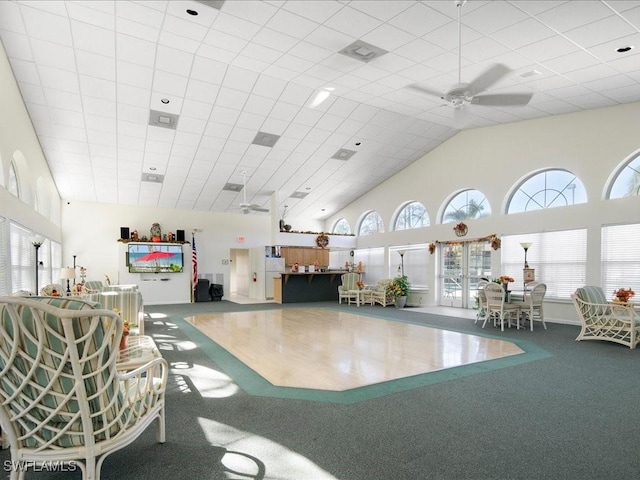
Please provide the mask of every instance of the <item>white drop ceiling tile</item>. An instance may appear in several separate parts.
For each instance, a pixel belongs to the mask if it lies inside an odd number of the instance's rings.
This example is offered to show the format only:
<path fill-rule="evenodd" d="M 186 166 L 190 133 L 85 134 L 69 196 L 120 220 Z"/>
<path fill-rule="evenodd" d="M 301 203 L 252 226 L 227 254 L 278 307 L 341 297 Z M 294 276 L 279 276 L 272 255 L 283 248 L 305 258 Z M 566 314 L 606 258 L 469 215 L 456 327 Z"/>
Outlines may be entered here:
<path fill-rule="evenodd" d="M 333 16 L 324 23 L 325 26 L 338 31 L 347 31 L 357 38 L 362 37 L 376 28 L 383 24 L 381 21 L 373 17 L 348 6 L 340 10 Z"/>
<path fill-rule="evenodd" d="M 109 101 L 115 101 L 116 97 L 116 84 L 111 81 L 105 80 L 90 76 L 84 75 L 79 75 L 78 78 L 80 89 L 83 97 L 94 97 Z"/>
<path fill-rule="evenodd" d="M 304 39 L 307 42 L 330 51 L 333 52 L 338 52 L 353 42 L 358 37 L 348 35 L 338 30 L 321 25 Z"/>
<path fill-rule="evenodd" d="M 83 112 L 87 115 L 92 115 L 104 117 L 107 117 L 113 120 L 116 118 L 117 110 L 117 106 L 116 102 L 108 100 L 104 100 L 94 97 L 83 97 L 82 101 L 83 107 Z"/>
<path fill-rule="evenodd" d="M 573 0 L 536 15 L 539 19 L 552 28 L 560 32 L 565 32 L 612 15 L 614 14 L 608 7 L 601 2 L 588 1 L 582 0 Z"/>
<path fill-rule="evenodd" d="M 49 106 L 53 108 L 65 109 L 78 112 L 82 112 L 82 104 L 80 95 L 53 89 L 44 88 L 45 97 Z"/>
<path fill-rule="evenodd" d="M 176 36 L 191 40 L 199 43 L 203 41 L 209 29 L 209 26 L 200 25 L 192 21 L 193 17 L 185 13 L 183 13 L 182 18 L 172 15 L 166 15 L 162 26 L 163 32 L 167 32 Z M 189 17 L 188 19 L 184 17 Z"/>
<path fill-rule="evenodd" d="M 248 129 L 247 137 L 242 138 L 249 143 L 251 143 L 256 134 L 260 129 L 263 124 L 266 117 L 264 115 L 260 115 L 247 112 L 242 112 L 237 121 L 236 126 L 242 129 Z"/>
<path fill-rule="evenodd" d="M 50 66 L 73 72 L 76 71 L 76 57 L 72 48 L 53 43 L 36 39 L 32 39 L 30 41 L 34 57 L 36 61 L 39 65 L 43 65 Z"/>
<path fill-rule="evenodd" d="M 140 126 L 148 124 L 149 115 L 149 111 L 147 108 L 143 108 L 129 105 L 118 102 L 117 107 L 117 115 L 118 121 L 122 121 L 131 122 L 140 125 Z"/>
<path fill-rule="evenodd" d="M 283 53 L 288 51 L 294 47 L 299 43 L 299 39 L 268 28 L 262 28 L 252 40 L 251 42 L 276 51 Z"/>
<path fill-rule="evenodd" d="M 9 59 L 19 59 L 29 61 L 33 61 L 33 55 L 29 41 L 27 36 L 25 35 L 7 31 L 2 33 L 2 43 Z"/>
<path fill-rule="evenodd" d="M 171 73 L 184 75 L 191 70 L 194 58 L 194 55 L 178 49 L 169 47 L 165 45 L 159 45 L 156 52 L 155 68 L 159 70 Z"/>
<path fill-rule="evenodd" d="M 481 62 L 489 58 L 495 57 L 511 51 L 509 48 L 488 37 L 482 37 L 463 46 L 463 55 L 467 58 Z"/>
<path fill-rule="evenodd" d="M 118 102 L 133 105 L 135 106 L 148 108 L 151 97 L 151 93 L 149 90 L 133 86 L 119 84 L 117 90 L 117 98 Z"/>
<path fill-rule="evenodd" d="M 416 62 L 410 60 L 405 57 L 393 53 L 389 53 L 375 60 L 375 67 L 386 71 L 391 73 L 395 73 L 399 72 L 416 64 Z"/>
<path fill-rule="evenodd" d="M 153 81 L 153 90 L 157 92 L 163 92 L 167 94 L 179 97 L 183 97 L 185 94 L 187 86 L 188 78 L 184 76 L 156 70 Z"/>
<path fill-rule="evenodd" d="M 133 173 L 139 172 L 143 163 L 143 152 L 139 150 L 133 150 L 128 148 L 118 147 L 118 171 L 119 175 L 127 176 Z"/>
<path fill-rule="evenodd" d="M 283 55 L 282 51 L 271 48 L 255 43 L 251 42 L 242 50 L 241 55 L 252 59 L 257 60 L 263 63 L 272 63 L 274 62 Z M 264 70 L 263 66 L 260 70 Z"/>
<path fill-rule="evenodd" d="M 637 84 L 633 86 L 623 87 L 622 88 L 612 89 L 601 92 L 605 96 L 621 103 L 628 103 L 633 102 L 640 101 L 640 89 Z"/>
<path fill-rule="evenodd" d="M 527 18 L 527 14 L 508 3 L 504 2 L 486 2 L 485 4 L 469 12 L 463 12 L 462 21 L 464 26 L 468 27 L 488 35 L 521 21 Z"/>
<path fill-rule="evenodd" d="M 584 87 L 594 91 L 599 92 L 609 89 L 626 87 L 636 85 L 638 83 L 627 75 L 616 75 L 614 76 L 608 77 L 596 80 L 582 83 Z"/>
<path fill-rule="evenodd" d="M 87 143 L 82 141 L 75 141 L 63 139 L 58 139 L 58 143 L 60 147 L 61 152 L 65 153 L 65 161 L 69 162 L 86 163 L 88 160 L 89 151 Z"/>
<path fill-rule="evenodd" d="M 75 21 L 71 21 L 73 40 L 78 49 L 105 56 L 111 57 L 115 57 L 115 34 L 111 30 L 82 22 Z"/>
<path fill-rule="evenodd" d="M 55 137 L 44 136 L 39 139 L 40 143 L 45 152 L 44 152 L 46 157 L 51 158 L 54 151 L 59 151 L 60 147 L 58 141 Z"/>
<path fill-rule="evenodd" d="M 22 83 L 20 85 L 20 89 L 24 102 L 34 103 L 42 105 L 46 105 L 46 101 L 43 89 L 38 85 Z"/>
<path fill-rule="evenodd" d="M 319 124 L 316 129 L 315 127 L 306 137 L 305 140 L 306 143 L 308 141 L 319 146 L 323 144 L 332 133 L 332 131 L 327 130 L 323 130 L 324 126 Z"/>
<path fill-rule="evenodd" d="M 261 130 L 277 135 L 282 135 L 285 131 L 290 122 L 280 120 L 270 117 L 268 117 L 261 128 Z"/>
<path fill-rule="evenodd" d="M 20 6 L 14 2 L 0 2 L 0 30 L 4 30 L 20 34 L 26 34 L 20 11 Z"/>
<path fill-rule="evenodd" d="M 599 63 L 599 61 L 591 55 L 583 51 L 579 51 L 568 55 L 566 55 L 548 60 L 544 62 L 544 66 L 554 71 L 564 74 L 572 71 L 577 70 L 595 65 Z"/>
<path fill-rule="evenodd" d="M 206 127 L 207 123 L 207 119 L 200 119 L 187 116 L 183 114 L 180 118 L 178 125 L 179 130 L 184 132 L 196 134 L 202 134 Z"/>
<path fill-rule="evenodd" d="M 388 20 L 390 24 L 414 35 L 420 37 L 436 29 L 449 22 L 450 18 L 431 8 L 427 4 L 411 2 L 412 5 Z"/>
<path fill-rule="evenodd" d="M 227 14 L 222 10 L 215 19 L 213 23 L 213 29 L 217 30 L 223 33 L 236 36 L 246 40 L 250 40 L 257 34 L 261 27 L 255 23 L 247 21 L 238 17 Z"/>
<path fill-rule="evenodd" d="M 555 32 L 534 18 L 526 18 L 526 19 L 495 32 L 490 36 L 495 40 L 512 49 L 519 49 L 524 46 L 552 37 Z"/>
<path fill-rule="evenodd" d="M 614 60 L 608 63 L 613 68 L 620 72 L 624 72 L 628 75 L 635 78 L 639 72 L 638 67 L 640 60 L 640 50 L 633 50 L 638 53 L 630 55 L 625 56 L 620 58 L 621 59 Z"/>
<path fill-rule="evenodd" d="M 292 121 L 299 124 L 311 127 L 315 127 L 316 125 L 322 117 L 323 113 L 316 110 L 311 109 L 307 108 L 300 109 L 300 110 Z"/>
<path fill-rule="evenodd" d="M 362 36 L 361 39 L 368 43 L 388 51 L 391 51 L 408 43 L 414 39 L 414 36 L 388 24 L 382 24 Z"/>
<path fill-rule="evenodd" d="M 71 47 L 73 43 L 69 27 L 69 23 L 65 11 L 64 16 L 29 7 L 25 5 L 21 7 L 22 16 L 27 33 L 32 37 L 61 45 Z"/>
<path fill-rule="evenodd" d="M 90 130 L 86 131 L 88 141 L 90 145 L 92 144 L 99 145 L 103 145 L 107 146 L 115 144 L 117 140 L 117 136 L 113 133 L 109 133 L 102 131 Z M 94 151 L 90 148 L 91 155 L 94 155 Z"/>
<path fill-rule="evenodd" d="M 109 29 L 113 28 L 115 17 L 115 2 L 99 1 L 92 2 L 68 2 L 66 6 L 70 20 L 71 19 L 84 22 L 93 25 Z"/>
<path fill-rule="evenodd" d="M 237 55 L 234 59 L 230 61 L 230 65 L 236 67 L 259 74 L 270 68 L 270 64 L 245 55 Z"/>
<path fill-rule="evenodd" d="M 208 136 L 206 135 L 201 138 L 197 154 L 198 156 L 202 155 L 203 151 L 208 155 L 213 151 L 221 151 L 224 147 L 226 143 L 226 138 L 222 138 L 213 136 Z"/>
<path fill-rule="evenodd" d="M 110 165 L 111 160 L 117 161 L 117 155 L 118 153 L 114 143 L 107 145 L 90 145 L 90 153 L 94 161 L 100 161 L 100 160 L 104 161 L 108 160 Z"/>
<path fill-rule="evenodd" d="M 221 62 L 200 56 L 196 56 L 193 63 L 190 77 L 194 79 L 218 85 L 222 84 L 228 66 Z"/>
<path fill-rule="evenodd" d="M 124 18 L 116 17 L 116 27 L 117 37 L 123 36 L 133 38 L 142 41 L 156 42 L 160 34 L 160 29 L 141 24 Z M 118 53 L 121 54 L 121 49 L 118 44 Z M 129 2 L 117 2 L 120 3 L 131 3 Z"/>
<path fill-rule="evenodd" d="M 116 45 L 118 60 L 128 62 L 137 65 L 149 67 L 154 67 L 156 51 L 156 44 L 150 41 L 132 37 L 128 35 L 121 34 L 117 34 L 116 39 Z"/>
<path fill-rule="evenodd" d="M 320 85 L 327 83 L 328 85 L 343 74 L 340 71 L 329 68 L 323 65 L 316 65 L 306 70 L 305 75 L 310 76 L 319 80 L 320 80 Z"/>
<path fill-rule="evenodd" d="M 162 26 L 165 16 L 163 11 L 164 7 L 160 10 L 152 8 L 146 8 L 153 6 L 153 2 L 115 2 L 116 14 L 118 18 L 124 18 L 137 23 L 158 29 Z"/>
<path fill-rule="evenodd" d="M 189 99 L 185 99 L 182 105 L 181 116 L 185 116 L 203 120 L 208 120 L 211 114 L 213 106 L 213 102 L 202 102 Z"/>
<path fill-rule="evenodd" d="M 323 129 L 325 130 L 332 131 L 338 129 L 343 121 L 344 121 L 344 117 L 328 114 L 324 114 L 315 125 L 315 128 Z"/>
<path fill-rule="evenodd" d="M 117 68 L 116 77 L 118 82 L 143 88 L 151 88 L 153 81 L 153 69 L 151 68 L 123 61 L 117 61 Z"/>
<path fill-rule="evenodd" d="M 221 87 L 218 95 L 216 101 L 216 109 L 219 105 L 219 107 L 231 109 L 241 109 L 248 97 L 248 93 L 226 87 Z"/>
<path fill-rule="evenodd" d="M 601 60 L 605 62 L 609 62 L 624 58 L 628 56 L 634 55 L 634 51 L 637 53 L 640 46 L 640 33 L 634 33 L 634 34 L 618 38 L 610 41 L 604 42 L 589 48 L 588 51 L 596 56 Z M 616 51 L 619 47 L 634 46 L 636 47 L 629 52 L 621 53 Z"/>
<path fill-rule="evenodd" d="M 393 91 L 393 89 L 384 85 L 376 83 L 371 83 L 364 86 L 360 89 L 362 93 L 371 95 L 375 97 L 381 97 Z M 375 98 L 370 101 L 371 104 L 381 106 L 386 106 L 392 102 L 379 98 Z"/>
<path fill-rule="evenodd" d="M 55 126 L 56 135 L 59 141 L 66 140 L 78 142 L 86 142 L 87 138 L 86 131 L 83 124 L 80 128 L 66 125 L 59 124 Z"/>
<path fill-rule="evenodd" d="M 78 73 L 103 79 L 113 81 L 115 81 L 116 77 L 115 59 L 87 52 L 77 51 L 76 54 L 76 60 Z"/>
<path fill-rule="evenodd" d="M 600 108 L 617 104 L 617 102 L 605 96 L 594 92 L 592 92 L 587 94 L 570 98 L 566 100 L 569 102 L 581 108 L 579 109 L 584 109 L 586 104 L 590 108 Z"/>
<path fill-rule="evenodd" d="M 322 47 L 318 46 L 306 41 L 300 41 L 287 51 L 288 54 L 313 62 L 323 62 L 333 56 L 338 56 L 349 60 L 349 57 L 337 54 L 332 51 Z"/>
<path fill-rule="evenodd" d="M 457 48 L 458 42 L 458 26 L 456 21 L 452 21 L 444 25 L 423 36 L 423 39 L 440 47 L 448 51 L 453 51 Z M 462 28 L 462 37 L 463 53 L 464 51 L 464 45 L 483 36 L 483 35 L 475 30 L 468 28 Z"/>
<path fill-rule="evenodd" d="M 588 48 L 597 45 L 601 43 L 610 41 L 616 38 L 621 38 L 638 32 L 624 20 L 616 16 L 611 16 L 602 20 L 585 25 L 569 31 L 565 32 L 566 37 L 583 47 Z"/>
<path fill-rule="evenodd" d="M 287 54 L 283 55 L 275 61 L 273 66 L 268 70 L 273 70 L 274 67 L 278 67 L 297 73 L 301 73 L 306 71 L 314 66 L 313 62 L 308 61 L 296 56 Z M 277 78 L 285 78 L 281 75 L 278 75 Z M 264 72 L 268 74 L 268 71 Z"/>
<path fill-rule="evenodd" d="M 191 100 L 205 103 L 214 102 L 217 96 L 219 90 L 219 86 L 211 83 L 190 78 L 187 87 L 185 94 L 185 98 Z"/>
<path fill-rule="evenodd" d="M 615 77 L 619 75 L 616 70 L 604 64 L 596 64 L 596 65 L 566 73 L 566 77 L 580 83 L 603 79 L 611 77 Z"/>

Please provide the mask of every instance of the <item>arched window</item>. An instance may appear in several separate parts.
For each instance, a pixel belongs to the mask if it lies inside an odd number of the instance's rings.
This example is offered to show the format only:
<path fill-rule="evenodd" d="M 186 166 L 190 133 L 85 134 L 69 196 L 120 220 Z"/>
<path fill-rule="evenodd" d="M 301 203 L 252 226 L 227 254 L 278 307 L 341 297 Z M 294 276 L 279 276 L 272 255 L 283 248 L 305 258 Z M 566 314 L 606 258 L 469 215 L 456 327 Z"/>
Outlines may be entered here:
<path fill-rule="evenodd" d="M 609 199 L 621 198 L 640 195 L 640 154 L 639 154 L 632 158 L 619 170 L 611 184 L 607 197 Z"/>
<path fill-rule="evenodd" d="M 491 210 L 485 196 L 477 190 L 471 189 L 459 192 L 448 204 L 443 213 L 442 223 L 457 223 L 465 220 L 485 217 L 491 215 Z"/>
<path fill-rule="evenodd" d="M 381 217 L 376 211 L 372 211 L 365 215 L 360 224 L 359 231 L 359 236 L 372 235 L 370 234 L 380 233 L 384 232 L 384 225 Z"/>
<path fill-rule="evenodd" d="M 430 225 L 429 217 L 425 207 L 422 203 L 414 201 L 407 204 L 402 208 L 395 219 L 394 230 L 404 230 L 425 227 Z"/>
<path fill-rule="evenodd" d="M 586 191 L 581 181 L 571 172 L 559 169 L 550 169 L 533 175 L 524 181 L 512 195 L 507 210 L 508 214 L 538 210 L 582 203 L 587 201 Z"/>
<path fill-rule="evenodd" d="M 347 220 L 343 218 L 339 220 L 338 220 L 334 226 L 332 232 L 332 233 L 337 234 L 350 235 L 351 233 L 351 229 L 349 224 Z"/>
<path fill-rule="evenodd" d="M 9 179 L 7 189 L 10 193 L 19 198 L 19 185 L 18 178 L 14 162 L 11 162 L 9 168 Z"/>

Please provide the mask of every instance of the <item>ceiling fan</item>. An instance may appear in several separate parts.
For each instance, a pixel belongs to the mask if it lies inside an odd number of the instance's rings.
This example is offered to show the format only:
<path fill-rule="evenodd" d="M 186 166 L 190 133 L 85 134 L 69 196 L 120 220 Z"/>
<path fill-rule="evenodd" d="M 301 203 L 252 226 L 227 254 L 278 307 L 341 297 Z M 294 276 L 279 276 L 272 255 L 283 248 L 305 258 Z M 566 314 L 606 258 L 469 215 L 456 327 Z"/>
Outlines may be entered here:
<path fill-rule="evenodd" d="M 246 177 L 247 171 L 243 169 L 242 173 L 243 177 L 243 202 L 239 204 L 239 208 L 243 214 L 248 214 L 252 211 L 261 212 L 269 212 L 269 209 L 263 208 L 256 204 L 251 204 L 247 202 L 246 193 Z"/>
<path fill-rule="evenodd" d="M 417 84 L 407 86 L 414 90 L 443 99 L 455 109 L 456 113 L 461 111 L 467 104 L 489 106 L 522 106 L 528 104 L 532 96 L 530 93 L 489 94 L 478 95 L 492 86 L 508 74 L 512 70 L 501 64 L 496 64 L 490 67 L 468 84 L 461 81 L 461 9 L 467 0 L 454 0 L 458 11 L 458 82 L 443 93 Z"/>

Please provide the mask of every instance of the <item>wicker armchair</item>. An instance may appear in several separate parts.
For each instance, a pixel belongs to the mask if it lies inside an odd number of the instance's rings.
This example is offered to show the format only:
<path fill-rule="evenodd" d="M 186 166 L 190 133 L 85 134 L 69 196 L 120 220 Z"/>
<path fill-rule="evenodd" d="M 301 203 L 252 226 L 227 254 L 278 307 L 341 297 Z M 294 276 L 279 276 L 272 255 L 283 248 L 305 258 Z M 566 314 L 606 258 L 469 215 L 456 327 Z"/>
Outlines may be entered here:
<path fill-rule="evenodd" d="M 640 340 L 640 320 L 634 308 L 629 305 L 607 302 L 605 295 L 600 287 L 586 286 L 577 289 L 571 297 L 581 322 L 581 330 L 576 340 L 604 340 L 622 344 L 634 349 Z"/>
<path fill-rule="evenodd" d="M 0 420 L 3 436 L 11 451 L 11 480 L 24 479 L 25 469 L 46 467 L 48 462 L 81 468 L 83 480 L 99 479 L 101 467 L 106 456 L 130 444 L 154 421 L 158 422 L 158 442 L 165 441 L 164 399 L 168 370 L 166 360 L 159 358 L 127 373 L 119 373 L 116 364 L 123 325 L 121 318 L 112 311 L 94 309 L 91 303 L 75 299 L 50 297 L 44 298 L 0 297 Z"/>
<path fill-rule="evenodd" d="M 358 296 L 357 292 L 358 288 L 357 283 L 360 279 L 360 274 L 356 273 L 347 273 L 342 275 L 341 276 L 341 285 L 338 286 L 338 291 L 339 303 L 341 303 L 344 298 L 350 304 L 352 300 L 357 302 Z"/>
<path fill-rule="evenodd" d="M 376 285 L 371 291 L 371 305 L 377 303 L 385 307 L 388 305 L 393 305 L 395 302 L 395 297 L 391 288 L 392 280 L 388 279 L 384 279 L 378 281 Z"/>

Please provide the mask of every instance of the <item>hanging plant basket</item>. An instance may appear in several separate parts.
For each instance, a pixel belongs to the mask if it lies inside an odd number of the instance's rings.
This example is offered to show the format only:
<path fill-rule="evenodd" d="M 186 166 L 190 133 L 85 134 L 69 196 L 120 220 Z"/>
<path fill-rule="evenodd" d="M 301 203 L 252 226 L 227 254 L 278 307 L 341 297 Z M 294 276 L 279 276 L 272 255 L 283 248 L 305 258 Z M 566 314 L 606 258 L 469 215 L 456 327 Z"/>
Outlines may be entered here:
<path fill-rule="evenodd" d="M 456 235 L 456 236 L 461 237 L 465 236 L 468 232 L 468 228 L 467 225 L 462 222 L 459 222 L 453 229 Z"/>

